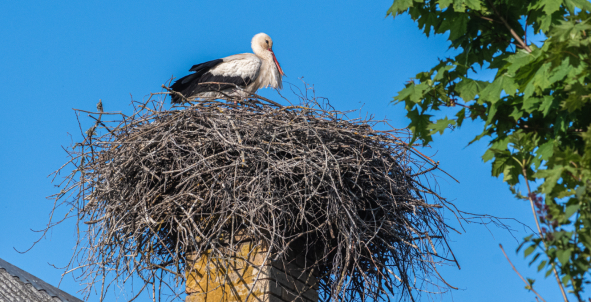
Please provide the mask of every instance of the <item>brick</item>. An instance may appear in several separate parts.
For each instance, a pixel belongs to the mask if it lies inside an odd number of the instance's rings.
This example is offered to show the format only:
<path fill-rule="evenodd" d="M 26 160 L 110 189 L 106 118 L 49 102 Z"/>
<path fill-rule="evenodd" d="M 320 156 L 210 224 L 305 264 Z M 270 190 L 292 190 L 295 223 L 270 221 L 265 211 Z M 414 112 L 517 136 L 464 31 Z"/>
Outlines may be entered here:
<path fill-rule="evenodd" d="M 265 260 L 268 250 L 266 246 L 252 242 L 244 242 L 234 256 L 222 259 L 217 259 L 211 256 L 210 251 L 205 252 L 198 258 L 194 255 L 188 255 L 187 258 L 192 265 L 186 273 L 186 289 L 187 295 L 186 302 L 243 302 L 250 291 L 249 302 L 288 302 L 292 301 L 303 302 L 317 302 L 318 298 L 316 279 L 312 272 L 308 271 L 300 266 L 306 264 L 294 254 L 289 261 L 272 263 L 269 259 Z"/>

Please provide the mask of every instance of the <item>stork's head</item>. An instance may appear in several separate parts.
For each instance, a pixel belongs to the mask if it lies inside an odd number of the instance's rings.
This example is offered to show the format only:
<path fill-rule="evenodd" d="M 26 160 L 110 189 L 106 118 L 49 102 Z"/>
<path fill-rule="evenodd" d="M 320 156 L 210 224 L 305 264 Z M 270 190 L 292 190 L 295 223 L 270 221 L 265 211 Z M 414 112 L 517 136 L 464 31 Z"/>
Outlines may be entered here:
<path fill-rule="evenodd" d="M 251 45 L 254 53 L 260 56 L 260 57 L 272 59 L 276 65 L 277 69 L 281 75 L 285 75 L 281 68 L 276 58 L 272 49 L 273 43 L 272 39 L 268 35 L 264 33 L 259 33 L 252 38 Z"/>

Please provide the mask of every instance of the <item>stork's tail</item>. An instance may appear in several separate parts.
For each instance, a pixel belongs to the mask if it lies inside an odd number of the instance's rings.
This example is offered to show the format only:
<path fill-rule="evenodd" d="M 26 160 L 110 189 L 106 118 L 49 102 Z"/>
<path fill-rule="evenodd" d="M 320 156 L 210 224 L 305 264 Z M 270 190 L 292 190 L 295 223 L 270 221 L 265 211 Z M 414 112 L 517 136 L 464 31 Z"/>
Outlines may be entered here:
<path fill-rule="evenodd" d="M 197 76 L 197 74 L 193 73 L 195 74 L 190 74 L 177 80 L 170 88 L 174 91 L 179 93 L 185 96 L 189 95 L 191 91 L 190 90 L 192 83 L 192 82 Z M 171 94 L 171 103 L 182 103 L 183 101 L 182 97 L 177 94 Z"/>

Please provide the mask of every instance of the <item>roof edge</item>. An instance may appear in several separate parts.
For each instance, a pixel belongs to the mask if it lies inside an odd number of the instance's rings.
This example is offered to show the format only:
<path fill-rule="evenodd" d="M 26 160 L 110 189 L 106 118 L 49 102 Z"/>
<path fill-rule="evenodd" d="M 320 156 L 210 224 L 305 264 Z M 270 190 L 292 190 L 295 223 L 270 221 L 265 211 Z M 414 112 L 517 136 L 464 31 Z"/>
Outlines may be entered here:
<path fill-rule="evenodd" d="M 14 277 L 19 279 L 26 284 L 30 284 L 39 291 L 44 291 L 51 296 L 59 299 L 65 302 L 83 302 L 83 301 L 45 282 L 39 278 L 11 264 L 0 258 L 0 269 L 4 269 L 7 273 Z"/>

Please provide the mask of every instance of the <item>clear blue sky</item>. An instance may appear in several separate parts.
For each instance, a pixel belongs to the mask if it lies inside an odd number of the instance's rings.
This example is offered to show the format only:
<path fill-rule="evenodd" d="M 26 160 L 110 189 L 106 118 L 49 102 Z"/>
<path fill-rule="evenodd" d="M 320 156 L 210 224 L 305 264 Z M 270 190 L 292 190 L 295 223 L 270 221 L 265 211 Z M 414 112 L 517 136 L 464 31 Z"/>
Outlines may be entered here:
<path fill-rule="evenodd" d="M 39 236 L 30 229 L 43 229 L 53 202 L 43 198 L 56 192 L 47 175 L 63 164 L 67 157 L 61 147 L 71 143 L 68 133 L 78 134 L 76 118 L 71 108 L 94 110 L 99 99 L 103 100 L 105 110 L 129 110 L 130 94 L 139 100 L 151 92 L 160 91 L 160 85 L 172 76 L 182 77 L 193 64 L 237 53 L 250 52 L 250 39 L 255 33 L 266 32 L 274 39 L 274 51 L 290 82 L 297 83 L 299 76 L 314 85 L 318 95 L 326 97 L 340 110 L 360 108 L 380 118 L 388 117 L 397 128 L 407 125 L 404 108 L 390 104 L 390 100 L 409 78 L 435 64 L 438 58 L 451 55 L 444 35 L 426 39 L 409 18 L 384 18 L 392 0 L 366 1 L 118 1 L 5 1 L 0 12 L 0 96 L 2 109 L 0 113 L 0 257 L 57 286 L 61 272 L 48 265 L 66 266 L 73 247 L 75 230 L 70 222 L 58 227 L 27 254 L 18 254 L 13 248 L 24 250 Z M 463 269 L 447 267 L 441 269 L 442 275 L 461 290 L 432 299 L 438 301 L 534 301 L 534 294 L 528 293 L 501 253 L 498 244 L 502 243 L 523 275 L 537 278 L 536 287 L 547 301 L 561 300 L 557 285 L 527 266 L 522 256 L 514 253 L 518 242 L 501 229 L 465 224 L 466 234 L 451 234 L 452 247 Z M 430 149 L 423 150 L 441 162 L 443 168 L 462 182 L 458 184 L 443 176 L 439 181 L 441 193 L 465 211 L 517 218 L 526 224 L 534 225 L 527 202 L 515 200 L 501 181 L 491 177 L 489 165 L 481 160 L 486 144 L 465 145 L 477 132 L 465 129 L 437 139 Z M 83 287 L 67 276 L 60 287 L 73 295 Z M 527 234 L 520 227 L 515 235 L 519 240 Z M 277 93 L 269 89 L 264 95 L 275 99 Z M 112 293 L 108 299 L 114 301 L 119 293 Z M 453 216 L 446 215 L 453 225 Z"/>

